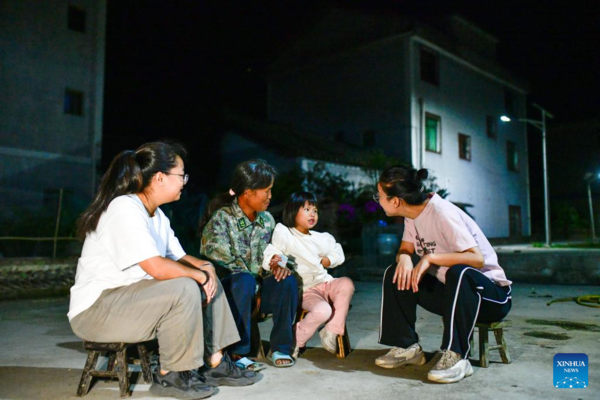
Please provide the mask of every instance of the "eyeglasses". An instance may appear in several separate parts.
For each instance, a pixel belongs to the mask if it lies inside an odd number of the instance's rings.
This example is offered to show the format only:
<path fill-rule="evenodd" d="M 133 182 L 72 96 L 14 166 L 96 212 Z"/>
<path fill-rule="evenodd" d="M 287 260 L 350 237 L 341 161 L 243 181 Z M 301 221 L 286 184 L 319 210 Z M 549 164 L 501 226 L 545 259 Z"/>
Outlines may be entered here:
<path fill-rule="evenodd" d="M 381 203 L 380 202 L 381 197 L 378 191 L 377 193 L 373 194 L 373 200 L 377 202 L 377 203 Z M 390 198 L 395 197 L 393 196 L 384 196 L 389 199 Z"/>
<path fill-rule="evenodd" d="M 163 172 L 164 174 L 169 175 L 173 175 L 177 176 L 182 177 L 184 186 L 187 183 L 189 179 L 189 174 L 177 174 L 164 171 Z"/>

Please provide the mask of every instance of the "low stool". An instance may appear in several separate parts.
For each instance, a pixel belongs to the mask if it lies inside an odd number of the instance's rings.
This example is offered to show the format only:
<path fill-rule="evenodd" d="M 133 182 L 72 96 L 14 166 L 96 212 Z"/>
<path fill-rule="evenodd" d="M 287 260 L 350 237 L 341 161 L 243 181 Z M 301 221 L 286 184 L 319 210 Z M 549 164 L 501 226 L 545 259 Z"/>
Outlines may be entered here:
<path fill-rule="evenodd" d="M 344 358 L 352 352 L 348 331 L 346 325 L 344 327 L 344 335 L 337 335 L 337 345 L 336 354 L 337 358 Z M 307 310 L 302 309 L 299 315 L 297 322 L 299 322 L 303 320 L 308 312 Z"/>
<path fill-rule="evenodd" d="M 89 352 L 76 395 L 80 397 L 87 395 L 93 377 L 118 379 L 119 383 L 121 397 L 127 397 L 131 395 L 129 388 L 128 367 L 126 353 L 128 346 L 136 346 L 139 354 L 142 373 L 145 383 L 151 383 L 152 379 L 148 352 L 144 343 L 135 343 L 133 344 L 120 342 L 110 343 L 100 343 L 84 341 L 83 346 Z M 100 353 L 106 353 L 109 357 L 106 371 L 97 370 L 97 361 Z"/>
<path fill-rule="evenodd" d="M 508 328 L 512 326 L 512 322 L 509 320 L 502 320 L 504 321 L 490 322 L 477 322 L 475 326 L 479 329 L 479 361 L 480 367 L 485 368 L 489 367 L 489 358 L 491 350 L 498 350 L 503 363 L 508 364 L 512 363 L 507 344 L 504 338 L 504 328 Z M 497 344 L 490 346 L 488 342 L 488 334 L 491 329 L 494 333 Z M 474 357 L 474 332 L 470 339 L 470 356 Z"/>

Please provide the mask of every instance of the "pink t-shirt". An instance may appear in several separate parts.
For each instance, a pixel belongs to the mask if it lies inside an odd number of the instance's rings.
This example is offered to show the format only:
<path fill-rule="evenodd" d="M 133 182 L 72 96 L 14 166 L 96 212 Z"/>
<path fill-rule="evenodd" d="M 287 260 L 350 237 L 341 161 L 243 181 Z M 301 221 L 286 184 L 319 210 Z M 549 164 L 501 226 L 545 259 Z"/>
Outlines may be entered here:
<path fill-rule="evenodd" d="M 480 271 L 499 286 L 506 286 L 513 283 L 507 279 L 503 269 L 499 266 L 497 256 L 491 245 L 477 224 L 462 210 L 450 202 L 443 199 L 435 193 L 420 215 L 414 219 L 405 218 L 405 226 L 402 240 L 413 243 L 417 254 L 422 258 L 424 254 L 435 253 L 453 253 L 460 252 L 478 246 L 484 258 L 484 266 Z M 441 266 L 431 266 L 427 272 L 435 276 L 440 282 L 445 283 L 445 274 L 449 267 Z"/>

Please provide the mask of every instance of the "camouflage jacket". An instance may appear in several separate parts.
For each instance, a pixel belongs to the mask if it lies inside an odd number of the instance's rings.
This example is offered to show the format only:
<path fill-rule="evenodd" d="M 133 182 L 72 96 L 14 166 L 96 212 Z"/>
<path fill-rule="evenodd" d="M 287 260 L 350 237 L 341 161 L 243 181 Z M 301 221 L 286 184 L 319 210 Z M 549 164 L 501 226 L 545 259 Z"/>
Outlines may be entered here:
<path fill-rule="evenodd" d="M 271 274 L 270 271 L 266 271 L 261 268 L 263 257 L 263 252 L 270 242 L 275 225 L 274 219 L 269 212 L 259 212 L 254 222 L 250 221 L 239 206 L 236 199 L 232 204 L 221 208 L 213 215 L 203 230 L 200 249 L 200 254 L 217 265 L 225 268 L 233 273 L 250 272 L 254 275 L 266 276 Z"/>

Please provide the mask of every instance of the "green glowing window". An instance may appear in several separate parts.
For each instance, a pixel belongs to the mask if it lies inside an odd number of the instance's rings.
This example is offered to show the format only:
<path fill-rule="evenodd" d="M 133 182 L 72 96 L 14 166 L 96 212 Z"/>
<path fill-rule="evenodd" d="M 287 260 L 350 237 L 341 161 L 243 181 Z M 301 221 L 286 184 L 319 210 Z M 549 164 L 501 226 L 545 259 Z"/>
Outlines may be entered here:
<path fill-rule="evenodd" d="M 425 124 L 425 146 L 426 150 L 432 152 L 441 153 L 441 118 L 435 114 L 426 113 Z"/>

